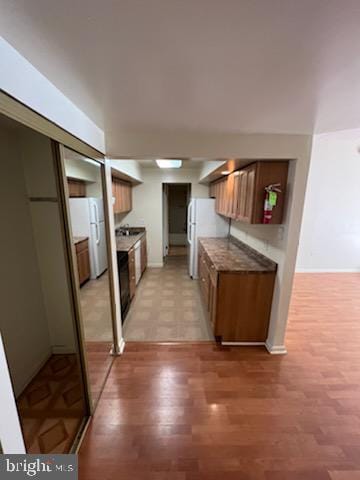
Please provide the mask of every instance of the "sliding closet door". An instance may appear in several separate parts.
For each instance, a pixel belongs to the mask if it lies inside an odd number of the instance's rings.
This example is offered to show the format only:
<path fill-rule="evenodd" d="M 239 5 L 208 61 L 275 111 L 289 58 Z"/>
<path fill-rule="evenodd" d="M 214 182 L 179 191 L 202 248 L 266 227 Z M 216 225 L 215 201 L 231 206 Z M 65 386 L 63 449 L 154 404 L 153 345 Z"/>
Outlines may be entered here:
<path fill-rule="evenodd" d="M 0 116 L 1 173 L 0 178 L 0 204 L 2 227 L 2 245 L 0 257 L 4 279 L 2 290 L 2 314 L 0 318 L 0 327 L 25 446 L 27 453 L 69 453 L 73 449 L 90 413 L 90 404 L 88 398 L 71 286 L 69 281 L 68 260 L 63 224 L 62 200 L 59 194 L 57 170 L 55 166 L 52 141 L 43 135 Z"/>
<path fill-rule="evenodd" d="M 83 354 L 85 361 L 89 388 L 92 400 L 92 409 L 96 405 L 113 362 L 112 350 L 114 343 L 113 314 L 114 310 L 113 295 L 110 282 L 111 274 L 109 243 L 108 221 L 104 191 L 104 165 L 100 162 L 93 160 L 63 146 L 59 146 L 58 156 L 59 168 L 63 183 L 63 203 L 67 220 L 67 232 L 68 246 L 72 253 L 72 273 L 75 301 L 79 323 Z"/>

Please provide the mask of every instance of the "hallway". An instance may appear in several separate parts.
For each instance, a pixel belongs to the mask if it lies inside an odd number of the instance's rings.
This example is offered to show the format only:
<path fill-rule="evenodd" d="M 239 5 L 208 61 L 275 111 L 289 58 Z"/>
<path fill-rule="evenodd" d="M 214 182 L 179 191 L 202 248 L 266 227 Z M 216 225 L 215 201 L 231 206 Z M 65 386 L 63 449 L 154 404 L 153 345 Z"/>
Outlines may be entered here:
<path fill-rule="evenodd" d="M 139 283 L 136 294 L 124 324 L 124 336 L 126 341 L 202 341 L 215 340 L 204 315 L 198 282 L 190 278 L 187 271 L 187 256 L 168 256 L 163 268 L 148 268 Z"/>
<path fill-rule="evenodd" d="M 289 352 L 287 356 L 271 356 L 262 348 L 223 348 L 206 342 L 171 346 L 128 342 L 124 355 L 115 360 L 94 418 L 80 450 L 80 479 L 89 480 L 120 478 L 138 480 L 354 480 L 360 479 L 360 357 L 359 296 L 360 276 L 356 274 L 320 275 L 302 275 L 296 277 L 287 342 Z"/>

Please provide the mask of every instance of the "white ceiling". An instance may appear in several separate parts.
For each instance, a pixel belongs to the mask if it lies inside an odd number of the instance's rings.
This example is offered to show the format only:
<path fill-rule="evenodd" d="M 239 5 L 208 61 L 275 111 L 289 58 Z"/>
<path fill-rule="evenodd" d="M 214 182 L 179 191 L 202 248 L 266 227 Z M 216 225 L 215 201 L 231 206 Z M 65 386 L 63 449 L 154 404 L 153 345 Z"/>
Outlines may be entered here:
<path fill-rule="evenodd" d="M 122 154 L 116 137 L 119 131 L 135 133 L 150 132 L 254 132 L 309 133 L 360 127 L 360 56 L 358 52 L 360 41 L 360 0 L 70 0 L 0 0 L 0 27 L 3 37 L 32 63 L 106 132 L 107 142 L 112 145 L 112 154 Z"/>

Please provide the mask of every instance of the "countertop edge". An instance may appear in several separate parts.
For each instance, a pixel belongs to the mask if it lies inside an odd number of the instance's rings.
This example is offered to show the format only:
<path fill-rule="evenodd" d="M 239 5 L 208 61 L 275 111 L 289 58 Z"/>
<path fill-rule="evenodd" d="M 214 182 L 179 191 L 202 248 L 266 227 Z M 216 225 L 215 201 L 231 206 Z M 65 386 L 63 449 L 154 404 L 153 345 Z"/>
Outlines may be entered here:
<path fill-rule="evenodd" d="M 277 272 L 277 263 L 265 256 L 248 245 L 231 236 L 229 237 L 200 237 L 199 241 L 218 273 L 241 274 L 273 274 Z M 222 267 L 218 265 L 213 253 L 207 247 L 205 242 L 210 240 L 222 240 L 231 243 L 235 247 L 247 255 L 249 259 L 253 259 L 264 268 L 250 268 L 252 267 L 236 268 L 232 269 L 228 267 Z"/>

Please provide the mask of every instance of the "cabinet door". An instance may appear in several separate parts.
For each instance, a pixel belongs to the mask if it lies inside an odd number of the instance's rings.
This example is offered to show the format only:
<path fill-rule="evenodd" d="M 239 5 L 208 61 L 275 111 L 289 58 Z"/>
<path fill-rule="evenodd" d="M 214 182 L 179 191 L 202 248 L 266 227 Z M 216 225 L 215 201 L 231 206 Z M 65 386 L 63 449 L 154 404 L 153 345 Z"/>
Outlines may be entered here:
<path fill-rule="evenodd" d="M 240 170 L 239 172 L 238 187 L 238 195 L 236 213 L 236 219 L 241 221 L 244 217 L 245 213 L 246 197 L 246 174 L 244 170 Z"/>
<path fill-rule="evenodd" d="M 217 296 L 217 288 L 216 284 L 211 281 L 210 280 L 209 289 L 209 319 L 212 330 L 215 336 L 216 332 L 216 318 Z"/>
<path fill-rule="evenodd" d="M 239 186 L 238 190 L 237 213 L 236 218 L 241 221 L 251 223 L 254 203 L 255 182 L 256 170 L 256 165 L 250 165 L 250 166 L 239 171 Z"/>
<path fill-rule="evenodd" d="M 205 258 L 205 255 L 202 255 L 199 259 L 199 271 L 200 287 L 204 302 L 207 312 L 209 309 L 209 284 L 210 280 L 209 276 L 209 272 Z"/>
<path fill-rule="evenodd" d="M 245 169 L 246 179 L 246 186 L 245 203 L 243 213 L 243 221 L 250 223 L 252 222 L 253 213 L 254 205 L 255 197 L 254 199 L 255 189 L 256 165 L 251 165 Z"/>
<path fill-rule="evenodd" d="M 234 197 L 234 193 L 235 177 L 234 173 L 232 173 L 227 177 L 226 188 L 226 209 L 225 216 L 232 218 L 233 206 Z"/>
<path fill-rule="evenodd" d="M 141 269 L 142 273 L 144 272 L 147 266 L 147 247 L 146 238 L 144 235 L 141 240 Z"/>
<path fill-rule="evenodd" d="M 135 264 L 135 253 L 134 248 L 131 248 L 128 255 L 129 263 L 129 284 L 130 296 L 131 300 L 134 297 L 136 288 Z"/>
<path fill-rule="evenodd" d="M 84 181 L 72 179 L 68 179 L 69 198 L 70 197 L 86 197 L 86 185 Z"/>
<path fill-rule="evenodd" d="M 220 183 L 219 193 L 220 199 L 220 212 L 218 212 L 222 215 L 225 215 L 226 211 L 226 179 L 222 179 Z"/>
<path fill-rule="evenodd" d="M 238 218 L 237 217 L 238 208 L 239 196 L 240 180 L 240 176 L 239 172 L 234 172 L 233 185 L 233 195 L 231 207 L 230 217 L 234 219 Z"/>

